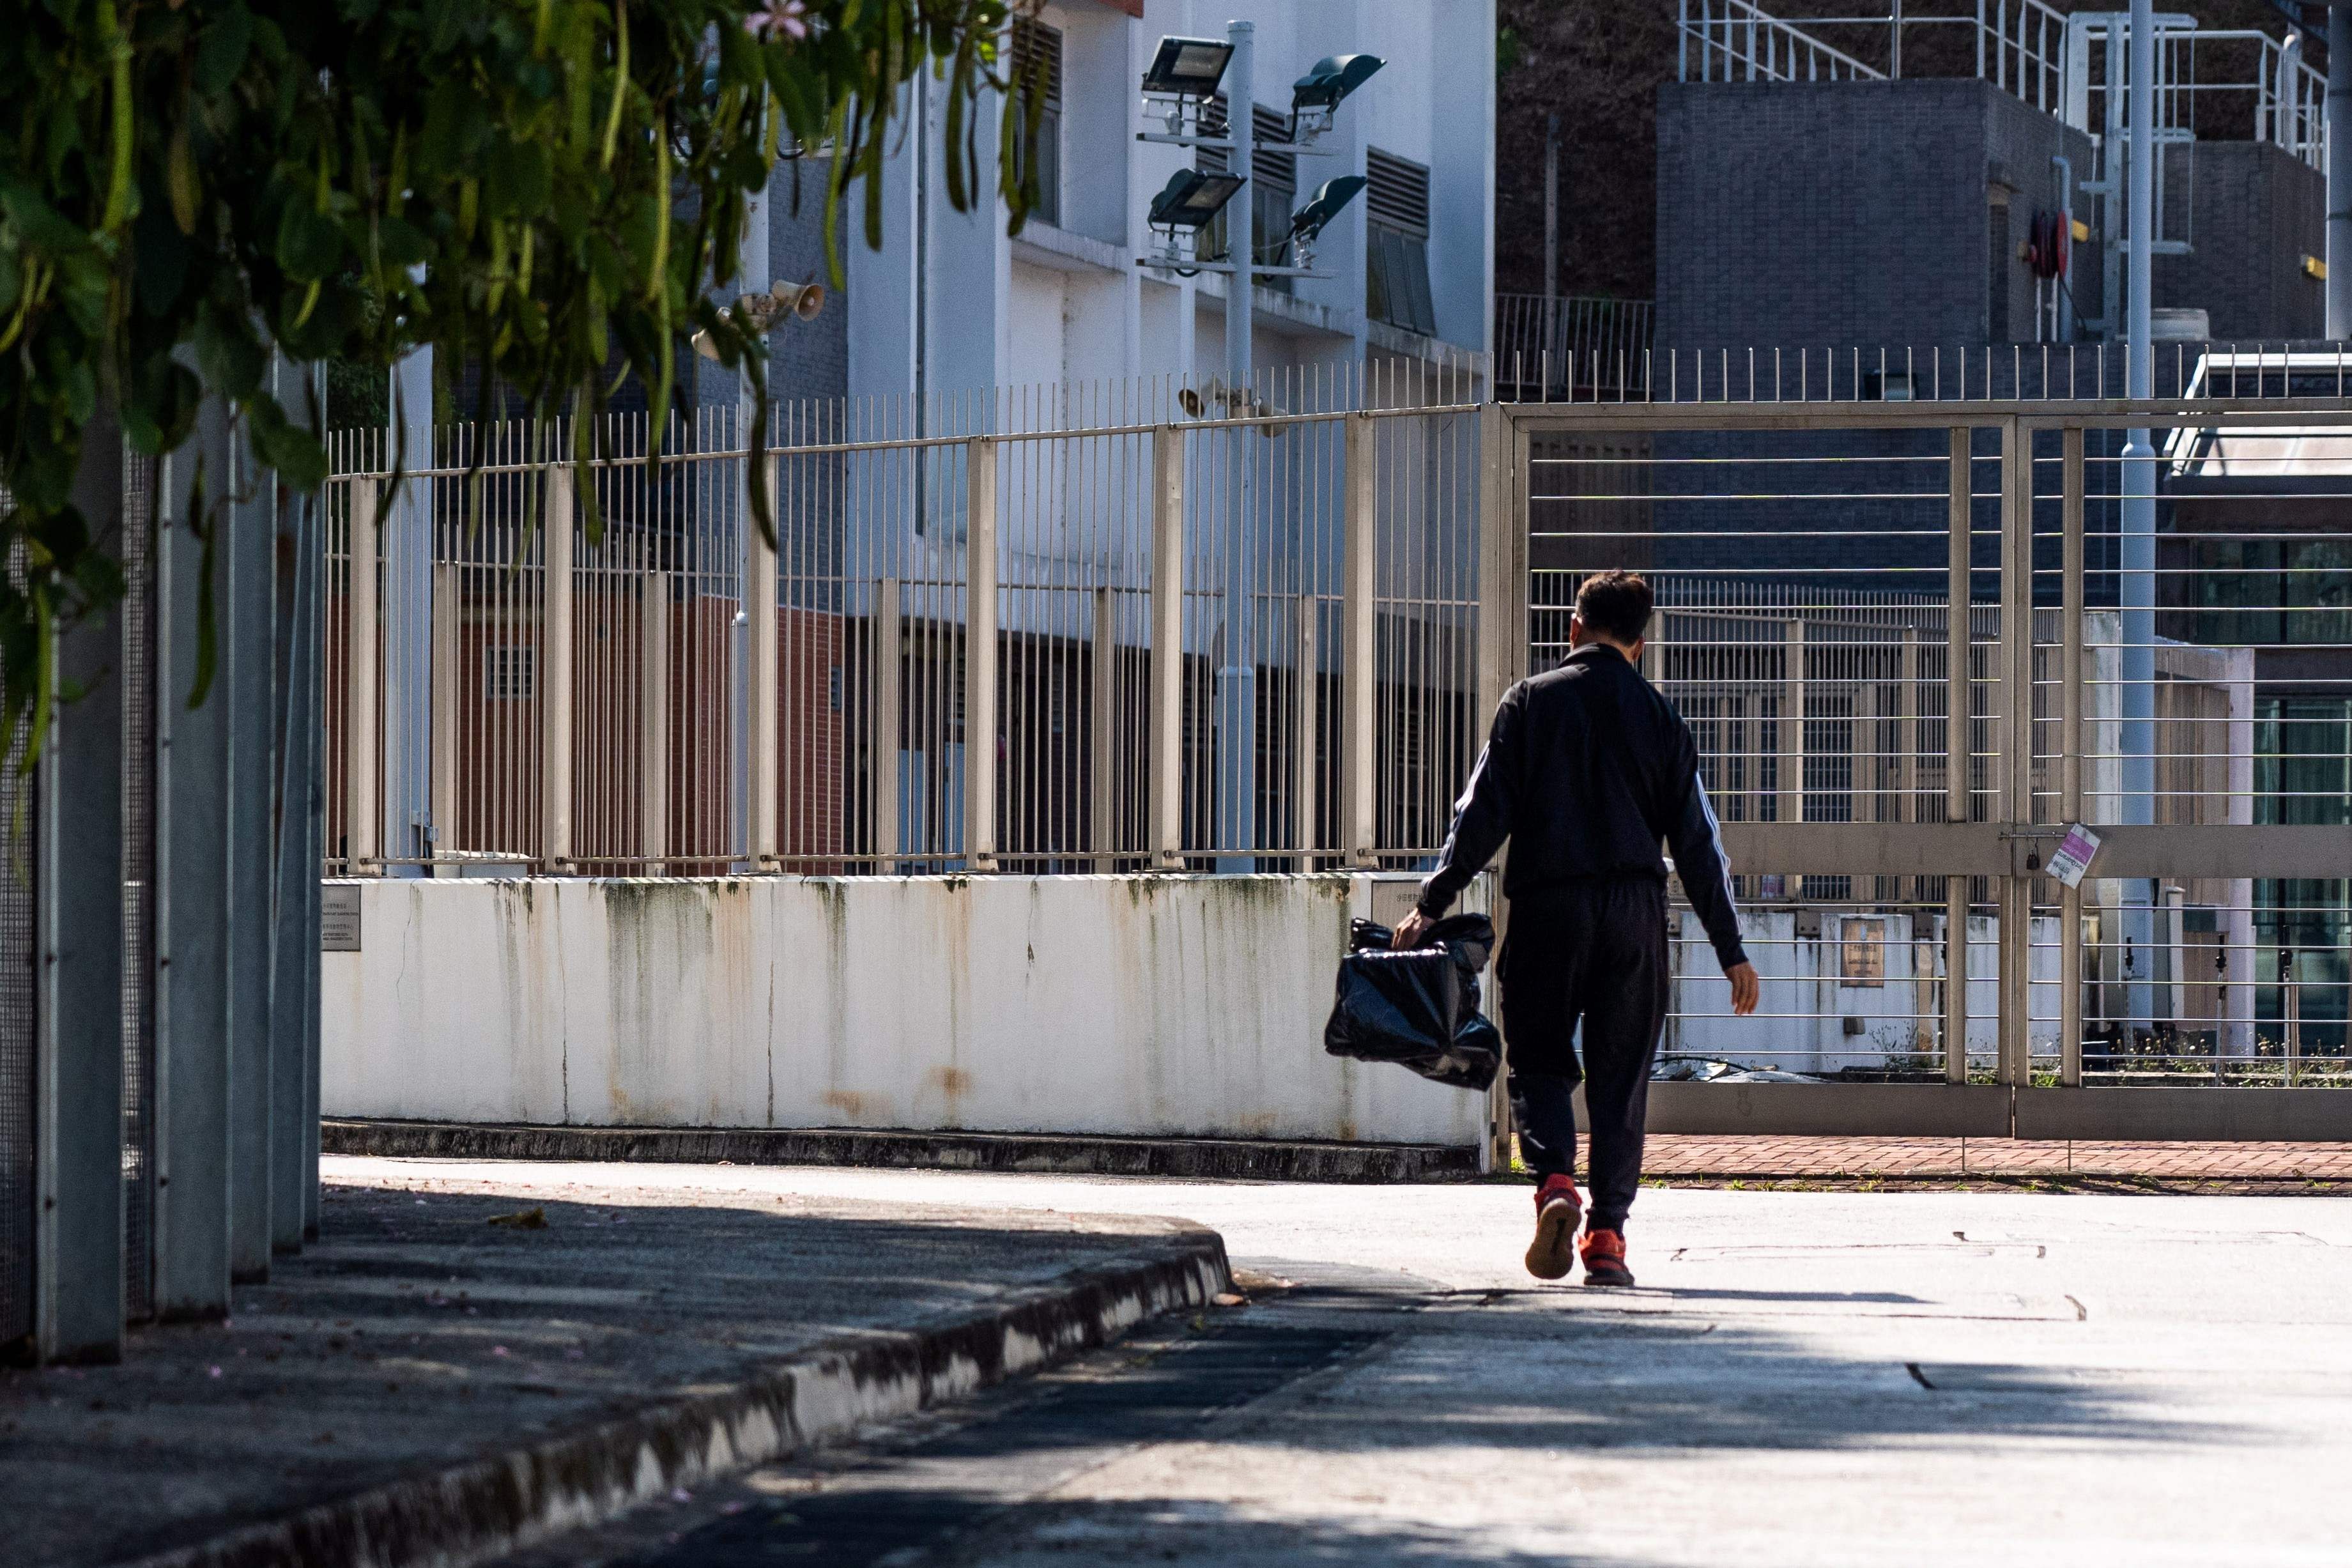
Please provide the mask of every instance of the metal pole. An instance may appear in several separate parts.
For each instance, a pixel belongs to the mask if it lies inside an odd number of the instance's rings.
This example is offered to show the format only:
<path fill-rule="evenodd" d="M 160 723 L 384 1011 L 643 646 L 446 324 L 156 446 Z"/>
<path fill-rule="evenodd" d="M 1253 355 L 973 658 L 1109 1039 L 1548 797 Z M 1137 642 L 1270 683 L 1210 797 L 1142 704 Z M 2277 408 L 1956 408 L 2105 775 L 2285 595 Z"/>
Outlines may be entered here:
<path fill-rule="evenodd" d="M 436 563 L 433 569 L 432 626 L 434 656 L 433 669 L 431 794 L 432 823 L 427 852 L 438 860 L 457 847 L 457 684 L 460 606 L 459 567 L 454 563 Z M 432 873 L 439 876 L 453 868 L 436 865 Z"/>
<path fill-rule="evenodd" d="M 1257 534 L 1254 490 L 1256 431 L 1236 426 L 1221 434 L 1220 448 L 1232 466 L 1232 503 L 1224 532 L 1226 578 L 1224 657 L 1218 676 L 1216 836 L 1220 872 L 1243 872 L 1255 869 L 1256 820 Z M 1245 416 L 1252 407 L 1254 282 L 1254 24 L 1234 20 L 1227 29 L 1233 47 L 1225 76 L 1229 169 L 1244 184 L 1224 209 L 1233 271 L 1228 277 L 1225 329 L 1227 380 Z"/>
<path fill-rule="evenodd" d="M 1971 565 L 1972 455 L 1970 429 L 1962 426 L 1950 431 L 1948 517 L 1947 734 L 1946 739 L 1947 821 L 1966 823 L 1971 816 L 1972 730 L 1970 663 L 1972 597 Z M 1947 1081 L 1957 1084 L 1966 1082 L 1967 1066 L 1969 877 L 1950 876 L 1946 880 L 1946 975 L 1943 1031 Z"/>
<path fill-rule="evenodd" d="M 383 521 L 382 850 L 388 858 L 407 863 L 386 867 L 386 875 L 420 876 L 430 807 L 429 760 L 431 675 L 430 582 L 436 510 L 435 482 L 415 471 L 433 467 L 434 363 L 431 349 L 416 350 L 395 365 L 393 444 L 397 466 L 407 470 L 389 515 Z"/>
<path fill-rule="evenodd" d="M 1301 873 L 1312 870 L 1319 820 L 1319 775 L 1317 763 L 1319 711 L 1318 601 L 1312 594 L 1300 594 L 1295 600 L 1293 659 L 1294 687 L 1292 757 L 1293 843 L 1297 852 L 1297 868 Z"/>
<path fill-rule="evenodd" d="M 549 875 L 567 871 L 572 858 L 574 598 L 574 469 L 560 462 L 542 470 L 548 491 L 542 538 L 543 586 L 542 640 L 536 687 L 541 744 L 541 866 Z"/>
<path fill-rule="evenodd" d="M 118 606 L 91 611 L 55 640 L 51 696 L 56 714 L 37 767 L 30 826 L 37 929 L 36 1079 L 35 1347 L 43 1361 L 113 1362 L 121 1358 L 124 1313 L 122 1121 L 123 805 L 123 621 Z M 104 403 L 86 430 L 73 500 L 98 537 L 119 539 L 124 518 L 125 447 L 113 406 Z"/>
<path fill-rule="evenodd" d="M 2124 452 L 2121 542 L 2123 822 L 2134 825 L 2152 824 L 2154 801 L 2155 468 L 2150 434 L 2145 426 L 2130 429 Z M 2128 396 L 2140 400 L 2152 396 L 2152 286 L 2155 32 L 2151 0 L 2132 0 L 2129 66 L 2130 123 L 2126 373 Z M 2154 995 L 2150 987 L 2153 884 L 2143 878 L 2125 883 L 2123 917 L 2129 963 L 2126 968 L 2129 1026 L 2135 1030 L 2153 1020 Z"/>
<path fill-rule="evenodd" d="M 269 982 L 269 919 L 276 761 L 274 739 L 274 622 L 278 484 L 250 455 L 249 432 L 237 431 L 234 496 L 227 499 L 223 697 L 228 707 L 228 912 L 232 1160 L 231 1271 L 236 1283 L 267 1279 L 272 1253 Z"/>
<path fill-rule="evenodd" d="M 778 710 L 779 665 L 778 554 L 776 544 L 747 516 L 745 521 L 742 667 L 745 720 L 741 729 L 745 774 L 743 785 L 744 844 L 747 870 L 757 873 L 773 868 L 778 837 Z M 769 494 L 777 495 L 781 464 L 772 457 L 769 460 Z"/>
<path fill-rule="evenodd" d="M 316 929 L 307 917 L 321 870 L 311 854 L 310 804 L 313 797 L 322 740 L 310 698 L 314 689 L 323 503 L 318 497 L 298 498 L 282 516 L 292 527 L 278 540 L 293 570 L 281 575 L 277 594 L 282 675 L 278 699 L 279 744 L 270 963 L 271 1146 L 271 1247 L 276 1253 L 299 1252 L 303 1237 L 308 1148 L 318 1124 L 306 1113 L 310 1092 L 307 970 L 320 945 Z M 436 651 L 436 673 L 456 662 Z"/>
<path fill-rule="evenodd" d="M 1158 428 L 1152 441 L 1153 477 L 1150 502 L 1153 545 L 1150 775 L 1150 842 L 1155 868 L 1165 871 L 1183 870 L 1183 785 L 1186 768 L 1182 724 L 1185 432 L 1171 424 Z"/>
<path fill-rule="evenodd" d="M 2001 726 L 2003 817 L 2016 828 L 2034 820 L 2032 781 L 2032 438 L 2012 418 L 2001 426 Z M 2006 879 L 2000 946 L 2000 1079 L 2014 1088 L 2030 1083 L 2031 927 L 2034 876 L 2019 870 Z"/>
<path fill-rule="evenodd" d="M 1095 869 L 1101 874 L 1112 871 L 1118 841 L 1118 763 L 1121 753 L 1117 732 L 1118 668 L 1116 597 L 1110 586 L 1096 588 L 1091 666 L 1089 740 L 1091 823 Z"/>
<path fill-rule="evenodd" d="M 1376 619 L 1376 504 L 1374 451 L 1379 432 L 1371 420 L 1360 413 L 1345 419 L 1342 594 L 1342 644 L 1339 659 L 1342 695 L 1342 805 L 1340 849 L 1349 866 L 1369 868 L 1377 866 L 1376 696 L 1378 689 Z"/>
<path fill-rule="evenodd" d="M 640 853 L 645 858 L 644 874 L 656 877 L 665 874 L 670 804 L 670 617 L 671 575 L 667 571 L 646 572 L 640 585 L 640 668 L 642 732 L 640 739 L 641 810 Z"/>
<path fill-rule="evenodd" d="M 1545 353 L 1557 352 L 1554 339 L 1559 315 L 1559 116 L 1555 112 L 1547 116 L 1544 174 L 1544 310 L 1540 343 Z"/>
<path fill-rule="evenodd" d="M 893 576 L 878 582 L 874 644 L 875 735 L 873 745 L 874 851 L 882 858 L 877 868 L 887 874 L 897 869 L 895 857 L 903 846 L 900 820 L 900 784 L 902 722 L 903 651 L 900 581 Z"/>
<path fill-rule="evenodd" d="M 2060 821 L 2070 824 L 2083 819 L 2083 779 L 2084 560 L 2084 434 L 2079 426 L 2063 430 L 2062 510 L 2062 660 L 2058 681 L 2062 700 Z M 2082 891 L 2078 886 L 2063 889 L 2061 898 L 2060 1082 L 2065 1087 L 2079 1087 L 2082 1080 Z"/>
<path fill-rule="evenodd" d="M 972 873 L 993 872 L 996 865 L 996 813 L 998 616 L 998 443 L 992 437 L 973 437 L 967 443 L 967 602 L 964 673 L 964 796 L 966 867 Z"/>
<path fill-rule="evenodd" d="M 228 1031 L 228 699 L 216 677 L 200 706 L 189 707 L 198 659 L 198 610 L 205 590 L 200 527 L 223 528 L 232 443 L 228 410 L 217 395 L 203 400 L 190 440 L 165 460 L 158 546 L 158 706 L 156 1009 L 157 1100 L 154 1301 L 161 1321 L 220 1316 L 229 1308 L 230 1048 Z M 198 504 L 211 516 L 204 521 L 194 515 Z"/>
<path fill-rule="evenodd" d="M 345 725 L 347 789 L 346 838 L 341 849 L 346 875 L 377 875 L 381 825 L 377 704 L 379 688 L 378 491 L 374 479 L 362 477 L 349 486 L 350 526 Z"/>
<path fill-rule="evenodd" d="M 2331 5 L 2327 16 L 2328 62 L 2326 95 L 2326 246 L 2327 270 L 2325 300 L 2325 329 L 2327 338 L 2339 342 L 2352 337 L 2352 6 Z"/>

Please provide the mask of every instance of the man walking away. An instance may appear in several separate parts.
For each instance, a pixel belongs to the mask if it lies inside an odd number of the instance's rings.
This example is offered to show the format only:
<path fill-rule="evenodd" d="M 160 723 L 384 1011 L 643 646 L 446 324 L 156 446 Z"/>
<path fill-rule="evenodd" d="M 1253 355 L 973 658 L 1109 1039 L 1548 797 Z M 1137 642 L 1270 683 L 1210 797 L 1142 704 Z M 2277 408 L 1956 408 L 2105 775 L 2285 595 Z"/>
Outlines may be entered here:
<path fill-rule="evenodd" d="M 1396 947 L 1412 947 L 1509 838 L 1505 889 L 1512 913 L 1498 964 L 1512 1103 L 1524 1154 L 1538 1176 L 1537 1231 L 1525 1262 L 1538 1279 L 1562 1279 L 1580 1255 L 1589 1286 L 1631 1286 L 1622 1230 L 1640 1180 L 1648 1081 L 1670 994 L 1664 841 L 1671 841 L 1676 870 L 1730 984 L 1735 1015 L 1753 1014 L 1760 987 L 1741 943 L 1727 862 L 1698 772 L 1696 747 L 1683 720 L 1642 676 L 1638 663 L 1654 598 L 1642 576 L 1614 570 L 1587 579 L 1570 625 L 1570 655 L 1558 668 L 1519 682 L 1504 697 L 1438 862 L 1395 935 Z M 1573 1183 L 1576 1132 L 1570 1095 L 1580 1079 L 1587 1086 L 1591 1209 L 1582 1239 L 1576 1235 L 1584 1209 Z M 1580 1022 L 1582 1062 L 1570 1044 Z"/>

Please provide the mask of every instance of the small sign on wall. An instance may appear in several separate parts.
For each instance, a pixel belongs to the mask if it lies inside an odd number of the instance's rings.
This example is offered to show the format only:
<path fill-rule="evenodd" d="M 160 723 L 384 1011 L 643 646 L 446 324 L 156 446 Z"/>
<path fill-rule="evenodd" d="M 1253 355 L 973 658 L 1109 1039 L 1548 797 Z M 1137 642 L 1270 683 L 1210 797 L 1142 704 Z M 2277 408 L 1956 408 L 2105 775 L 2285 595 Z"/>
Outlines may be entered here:
<path fill-rule="evenodd" d="M 362 927 L 361 888 L 350 885 L 328 885 L 321 888 L 321 952 L 360 952 L 362 947 Z"/>

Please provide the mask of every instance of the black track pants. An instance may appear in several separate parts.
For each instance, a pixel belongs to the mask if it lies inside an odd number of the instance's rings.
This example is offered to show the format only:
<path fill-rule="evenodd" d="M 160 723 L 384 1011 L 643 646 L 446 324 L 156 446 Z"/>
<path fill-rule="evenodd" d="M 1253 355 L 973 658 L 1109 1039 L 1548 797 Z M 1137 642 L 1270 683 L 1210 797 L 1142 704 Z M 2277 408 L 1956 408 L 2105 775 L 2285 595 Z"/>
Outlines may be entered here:
<path fill-rule="evenodd" d="M 1668 1002 L 1669 971 L 1664 881 L 1637 877 L 1563 883 L 1514 899 L 1498 969 L 1509 1071 L 1508 1085 L 1524 1157 L 1538 1175 L 1574 1173 L 1577 1137 L 1571 1094 L 1580 1080 L 1585 1084 L 1590 1142 L 1591 1226 L 1622 1230 L 1640 1180 L 1647 1088 Z"/>

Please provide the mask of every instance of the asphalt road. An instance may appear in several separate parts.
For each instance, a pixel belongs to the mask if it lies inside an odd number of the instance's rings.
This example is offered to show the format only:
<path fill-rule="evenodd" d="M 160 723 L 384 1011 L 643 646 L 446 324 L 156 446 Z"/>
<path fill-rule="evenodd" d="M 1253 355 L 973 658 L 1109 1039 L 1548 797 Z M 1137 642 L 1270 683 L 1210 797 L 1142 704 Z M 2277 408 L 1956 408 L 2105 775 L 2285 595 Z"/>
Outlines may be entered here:
<path fill-rule="evenodd" d="M 1645 1192 L 1630 1231 L 1640 1289 L 1617 1294 L 1535 1283 L 1518 1270 L 1529 1209 L 1521 1187 L 1332 1188 L 751 1168 L 636 1167 L 642 1183 L 1000 1207 L 1175 1214 L 1217 1226 L 1253 1280 L 1250 1305 L 1154 1326 L 1113 1351 L 810 1461 L 772 1467 L 532 1550 L 512 1568 L 558 1563 L 998 1565 L 1159 1563 L 1669 1565 L 2342 1563 L 2352 1557 L 2342 1478 L 2352 1470 L 2352 1207 L 2338 1199 L 1672 1190 Z M 336 1161 L 339 1169 L 467 1184 L 580 1179 L 584 1169 Z"/>

